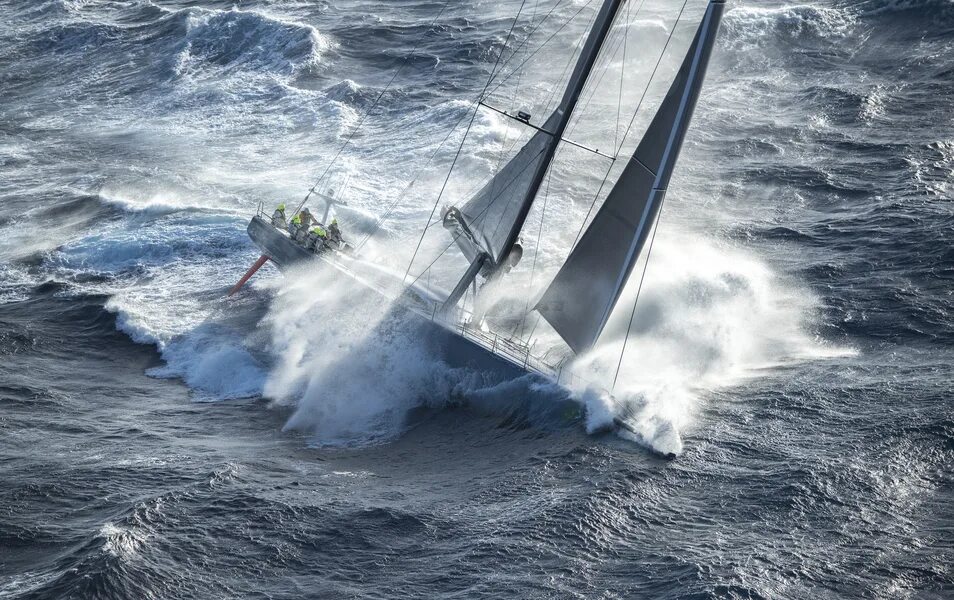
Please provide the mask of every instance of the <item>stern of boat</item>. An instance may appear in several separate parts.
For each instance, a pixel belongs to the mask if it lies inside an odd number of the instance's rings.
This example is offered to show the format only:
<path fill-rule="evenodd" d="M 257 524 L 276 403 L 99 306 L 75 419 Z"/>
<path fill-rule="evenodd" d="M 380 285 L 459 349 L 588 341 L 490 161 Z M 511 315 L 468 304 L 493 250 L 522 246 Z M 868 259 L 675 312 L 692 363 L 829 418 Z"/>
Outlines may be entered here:
<path fill-rule="evenodd" d="M 260 250 L 263 256 L 268 256 L 271 261 L 282 270 L 295 263 L 315 259 L 315 254 L 296 243 L 291 238 L 288 232 L 273 225 L 270 217 L 264 214 L 263 207 L 260 203 L 257 214 L 251 219 L 247 227 L 247 232 L 251 240 Z"/>

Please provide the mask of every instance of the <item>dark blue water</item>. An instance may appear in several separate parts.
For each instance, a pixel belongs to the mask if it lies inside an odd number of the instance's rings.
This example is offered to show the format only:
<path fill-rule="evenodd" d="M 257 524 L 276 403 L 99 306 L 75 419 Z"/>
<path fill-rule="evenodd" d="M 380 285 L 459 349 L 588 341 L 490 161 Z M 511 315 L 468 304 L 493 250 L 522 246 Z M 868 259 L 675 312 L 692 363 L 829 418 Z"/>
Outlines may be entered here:
<path fill-rule="evenodd" d="M 333 172 L 331 186 L 348 186 L 349 205 L 338 213 L 349 234 L 361 239 L 468 109 L 492 69 L 521 3 L 452 3 L 431 28 L 441 2 L 4 1 L 0 13 L 0 598 L 577 598 L 942 598 L 954 596 L 954 407 L 954 4 L 947 0 L 731 2 L 660 227 L 623 364 L 619 395 L 642 438 L 628 440 L 599 429 L 609 409 L 580 391 L 514 384 L 488 388 L 480 374 L 449 368 L 399 328 L 369 331 L 381 310 L 346 286 L 304 274 L 285 280 L 270 266 L 232 301 L 222 296 L 258 254 L 243 230 L 258 204 L 300 199 L 361 117 L 385 92 Z M 560 263 L 587 208 L 586 186 L 602 176 L 588 160 L 566 152 L 553 173 L 545 233 L 531 251 L 543 269 Z M 405 268 L 457 146 L 453 138 L 364 249 L 383 265 Z M 629 100 L 671 31 L 677 6 L 648 2 L 632 19 L 626 51 L 637 66 L 622 85 Z M 459 196 L 480 185 L 512 138 L 505 121 L 482 112 L 451 187 Z M 548 95 L 547 77 L 562 70 L 586 22 L 574 21 L 497 102 Z M 598 119 L 576 125 L 576 140 L 614 142 L 616 93 L 596 97 Z M 555 4 L 527 2 L 509 47 L 525 38 Z M 540 28 L 547 36 L 585 4 L 566 2 Z M 703 4 L 690 2 L 673 43 L 685 42 Z M 666 461 L 651 451 L 672 449 L 679 455 Z M 390 87 L 395 66 L 410 56 Z"/>

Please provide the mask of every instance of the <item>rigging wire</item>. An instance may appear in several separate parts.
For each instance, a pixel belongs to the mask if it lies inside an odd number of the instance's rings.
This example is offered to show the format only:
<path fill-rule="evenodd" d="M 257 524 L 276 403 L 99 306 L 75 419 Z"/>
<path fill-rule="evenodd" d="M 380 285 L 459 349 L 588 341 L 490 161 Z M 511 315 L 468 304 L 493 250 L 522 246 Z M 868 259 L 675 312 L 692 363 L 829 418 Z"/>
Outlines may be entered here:
<path fill-rule="evenodd" d="M 532 53 L 528 57 L 505 76 L 497 85 L 494 89 L 490 90 L 489 94 L 493 94 L 521 68 L 527 64 L 538 53 L 571 22 L 581 13 L 592 4 L 594 0 L 587 0 L 587 2 L 582 6 L 552 34 Z"/>
<path fill-rule="evenodd" d="M 360 250 L 380 228 L 394 210 L 401 199 L 417 182 L 421 173 L 427 165 L 431 164 L 443 146 L 453 134 L 467 116 L 469 108 L 454 125 L 449 132 L 424 164 L 418 173 L 396 197 L 372 226 L 370 232 L 357 245 L 355 249 Z M 531 30 L 525 39 L 518 45 L 513 54 L 504 61 L 501 70 L 509 64 L 527 44 L 533 36 L 552 15 L 564 0 L 561 0 L 555 4 Z M 539 4 L 538 0 L 535 6 L 531 24 L 536 16 Z M 479 184 L 469 195 L 473 195 L 479 189 Z M 474 106 L 481 101 L 481 96 L 474 102 Z M 499 86 L 485 96 L 489 96 L 501 86 Z M 430 229 L 433 223 L 425 227 Z M 509 73 L 508 79 L 513 74 Z"/>
<path fill-rule="evenodd" d="M 568 76 L 569 70 L 577 54 L 577 49 L 573 49 L 575 50 L 570 54 L 556 83 L 551 90 L 549 96 L 544 105 L 544 112 L 547 113 L 549 105 L 553 102 L 558 91 L 565 88 L 561 84 L 564 78 Z M 501 197 L 501 195 L 492 193 L 493 199 L 481 211 L 474 220 L 481 218 Z M 533 157 L 514 177 L 504 188 L 505 189 L 527 170 L 532 166 L 536 157 Z M 492 91 L 487 94 L 489 96 L 496 92 L 507 81 L 512 77 L 514 73 L 523 73 L 516 70 L 507 75 Z M 518 67 L 525 64 L 547 43 L 554 38 L 555 33 L 545 40 L 541 46 L 523 61 Z M 558 29 L 557 33 L 585 9 L 592 1 L 590 0 Z M 588 27 L 583 31 L 583 35 L 587 34 L 592 27 Z M 596 15 L 595 11 L 589 25 L 595 21 Z M 516 56 L 517 52 L 516 52 L 508 58 L 508 62 Z M 514 199 L 512 196 L 507 204 L 513 204 Z M 517 88 L 519 88 L 521 77 L 518 77 L 517 84 Z M 580 51 L 582 51 L 582 44 L 576 44 Z M 515 100 L 518 89 L 514 91 L 514 98 Z M 523 45 L 531 38 L 528 36 Z M 553 12 L 552 8 L 547 17 Z M 498 230 L 502 223 L 498 223 Z M 507 132 L 509 133 L 509 123 Z"/>
<path fill-rule="evenodd" d="M 579 109 L 573 112 L 576 117 L 568 126 L 565 137 L 570 137 L 578 126 L 584 114 L 595 97 L 600 85 L 609 69 L 612 58 L 618 50 L 620 45 L 621 39 L 618 31 L 612 31 L 609 37 L 600 52 L 598 60 L 598 66 L 594 67 L 591 76 L 598 71 L 598 76 L 592 82 L 587 84 L 585 91 L 587 92 L 585 99 Z"/>
<path fill-rule="evenodd" d="M 394 199 L 375 222 L 370 231 L 364 238 L 355 248 L 356 252 L 361 249 L 378 230 L 381 226 L 389 217 L 399 202 L 411 189 L 416 184 L 425 168 L 432 163 L 434 159 L 459 126 L 469 114 L 469 108 L 451 129 L 427 159 L 422 167 L 411 181 L 402 189 L 400 193 L 395 195 Z"/>
<path fill-rule="evenodd" d="M 450 244 L 447 245 L 440 253 L 435 260 L 431 262 L 425 270 L 431 268 L 456 242 L 459 238 L 461 234 L 455 234 L 455 236 Z M 507 184 L 507 187 L 532 165 L 532 161 L 513 177 L 513 179 Z M 475 220 L 480 219 L 489 209 L 493 205 L 490 203 L 476 215 Z M 441 221 L 437 220 L 429 223 L 425 228 L 424 233 L 431 227 L 438 225 Z M 422 271 L 413 281 L 415 282 L 423 275 L 424 271 Z M 408 275 L 410 270 L 410 264 L 409 268 L 405 275 L 405 280 Z M 418 246 L 420 246 L 420 240 Z M 433 215 L 433 210 L 431 214 Z"/>
<path fill-rule="evenodd" d="M 688 0 L 684 0 L 680 10 L 669 33 L 666 41 L 649 78 L 647 84 L 642 93 L 640 99 L 623 136 L 621 144 L 614 154 L 618 154 L 627 136 L 633 125 L 648 92 L 650 86 L 664 57 L 673 37 L 675 30 L 681 19 L 688 2 Z"/>
<path fill-rule="evenodd" d="M 502 65 L 498 69 L 495 64 L 495 70 L 501 71 L 518 56 L 521 49 L 525 48 L 533 36 L 552 15 L 561 4 L 563 0 L 559 0 L 543 17 L 531 30 L 527 37 L 522 41 L 508 58 L 504 60 Z M 376 232 L 393 211 L 400 200 L 415 184 L 419 178 L 419 176 L 413 179 L 392 202 L 373 226 L 369 234 L 357 245 L 356 249 L 363 247 Z M 494 82 L 496 75 L 492 74 L 483 92 L 474 103 L 472 107 L 476 106 L 479 110 L 479 103 L 483 98 L 488 97 L 494 93 L 519 70 L 514 70 L 509 73 L 494 89 L 489 92 L 486 91 L 490 84 Z M 582 7 L 553 34 L 533 53 L 526 57 L 525 59 L 518 67 L 525 64 L 547 43 L 573 19 L 594 1 L 590 0 Z M 431 163 L 439 151 L 468 115 L 466 112 L 458 121 L 432 154 L 425 163 L 425 166 Z M 570 57 L 563 69 L 560 79 L 561 81 L 565 77 L 575 55 L 575 51 Z M 429 218 L 429 224 L 425 226 L 425 231 L 440 222 L 430 222 Z M 546 102 L 549 104 L 555 95 L 558 85 L 551 93 L 550 99 Z M 531 18 L 531 24 L 536 15 L 539 3 L 539 0 L 534 8 L 534 17 Z M 479 189 L 479 185 L 468 195 L 472 195 Z M 464 138 L 465 138 L 470 129 L 469 125 L 466 133 L 465 131 Z M 447 247 L 441 254 L 442 256 L 450 246 Z M 433 210 L 430 217 L 433 218 Z M 498 64 L 500 58 L 498 55 Z M 460 149 L 457 150 L 459 155 Z"/>
<path fill-rule="evenodd" d="M 410 58 L 420 47 L 427 32 L 431 30 L 450 4 L 451 0 L 446 0 L 438 14 L 434 18 L 411 52 L 406 54 L 401 63 L 395 71 L 383 90 L 378 95 L 368 109 L 362 116 L 317 180 L 300 203 L 293 214 L 299 213 L 310 197 L 315 191 L 334 165 L 344 150 L 349 144 L 366 119 L 377 106 L 385 94 L 389 89 L 399 74 L 407 64 Z"/>
<path fill-rule="evenodd" d="M 529 42 L 533 36 L 563 2 L 563 0 L 558 0 L 536 26 L 532 27 L 527 35 L 515 48 L 513 52 L 503 63 L 500 70 L 502 72 L 516 56 Z M 508 77 L 513 74 L 514 70 L 508 73 Z M 499 87 L 498 85 L 491 93 L 495 92 Z M 536 14 L 536 6 L 534 12 L 534 19 Z"/>
<path fill-rule="evenodd" d="M 511 334 L 511 338 L 516 334 L 517 330 L 521 330 L 525 327 L 527 317 L 530 312 L 530 305 L 531 295 L 536 268 L 537 259 L 540 253 L 542 235 L 549 195 L 549 191 L 552 174 L 552 166 L 548 171 L 546 185 L 544 191 L 542 209 L 533 260 L 531 266 L 530 279 L 528 285 L 528 290 L 524 314 L 519 323 Z"/>
<path fill-rule="evenodd" d="M 620 43 L 625 44 L 633 21 L 638 15 L 646 0 L 642 0 L 635 12 L 630 16 L 630 5 L 627 6 L 627 15 L 628 21 L 626 29 L 622 32 L 621 37 L 611 43 L 616 45 L 604 54 L 606 62 L 602 67 L 598 79 L 590 87 L 591 91 L 578 114 L 583 114 L 595 96 L 596 91 L 609 69 L 612 58 L 619 49 Z M 575 245 L 581 234 L 595 203 L 607 182 L 618 155 L 617 150 L 608 166 L 591 204 L 590 208 L 582 222 L 573 244 Z M 538 314 L 528 335 L 528 339 L 532 337 L 540 323 L 542 317 Z M 568 126 L 567 136 L 569 136 L 579 123 L 581 119 L 577 119 Z M 625 63 L 625 50 L 624 57 L 621 67 L 621 78 Z M 530 313 L 528 296 L 526 313 Z M 536 254 L 533 263 L 535 269 L 536 259 Z M 531 275 L 531 282 L 534 275 L 533 269 Z M 542 234 L 542 220 L 541 223 L 541 230 L 538 235 Z M 528 315 L 524 314 L 524 322 Z M 619 115 L 619 104 L 617 111 Z M 616 148 L 614 141 L 614 149 Z"/>
<path fill-rule="evenodd" d="M 532 285 L 533 279 L 535 275 L 537 258 L 539 252 L 548 198 L 550 180 L 552 176 L 552 166 L 556 161 L 558 156 L 562 154 L 563 146 L 559 146 L 549 169 L 547 173 L 547 184 L 545 190 L 540 226 L 538 230 L 536 247 L 531 269 L 531 273 L 526 305 L 523 317 L 520 322 L 511 333 L 511 338 L 516 334 L 517 330 L 525 328 L 528 314 L 529 316 Z M 593 91 L 581 110 L 580 115 L 595 95 L 595 90 L 605 73 L 607 65 L 604 64 L 602 73 L 597 81 L 592 87 Z M 576 50 L 570 56 L 558 81 L 562 81 L 574 60 L 576 56 Z M 540 315 L 537 316 L 528 336 L 528 340 L 535 332 L 540 320 Z M 577 119 L 569 124 L 566 134 L 568 137 L 580 121 Z M 609 175 L 609 170 L 612 166 L 612 161 L 601 183 L 600 191 Z M 547 102 L 547 107 L 553 99 L 557 88 L 556 86 Z M 595 21 L 596 16 L 594 12 L 590 25 Z M 611 56 L 615 54 L 615 48 L 607 55 Z"/>
<path fill-rule="evenodd" d="M 664 201 L 660 206 L 656 219 L 640 278 L 638 284 L 626 332 L 621 349 L 611 389 L 611 394 L 615 389 L 632 328 L 639 298 L 646 274 L 654 245 L 654 241 L 660 225 L 662 212 L 665 204 Z M 667 40 L 666 47 L 671 39 L 680 20 L 688 0 L 686 0 L 683 5 L 678 15 Z M 665 53 L 665 46 L 659 60 L 661 63 L 662 57 Z M 629 126 L 632 127 L 632 120 Z M 658 69 L 659 61 L 656 66 Z"/>
<path fill-rule="evenodd" d="M 400 192 L 376 221 L 367 235 L 356 245 L 355 250 L 360 250 L 371 237 L 378 231 L 380 227 L 393 211 L 397 204 L 417 182 L 422 172 L 434 159 L 442 147 L 447 142 L 469 113 L 469 108 L 454 125 L 427 160 L 414 178 Z M 529 40 L 533 34 L 547 19 L 552 14 L 562 1 L 551 7 L 549 12 L 531 30 L 527 37 L 515 50 L 513 55 L 504 62 L 504 67 Z M 539 5 L 539 0 L 537 0 L 531 20 L 531 25 L 536 16 Z M 474 102 L 475 106 L 480 98 Z"/>
<path fill-rule="evenodd" d="M 407 269 L 404 278 L 406 280 L 428 229 L 449 181 L 451 175 L 463 149 L 463 146 L 476 118 L 477 113 L 479 110 L 479 101 L 475 106 L 474 113 L 465 132 L 440 191 L 436 199 L 428 219 L 428 223 L 425 227 L 418 242 Z M 498 67 L 516 26 L 527 0 L 522 0 L 521 4 L 495 62 L 494 66 L 481 94 L 480 101 L 484 98 L 494 75 Z"/>
<path fill-rule="evenodd" d="M 454 233 L 451 240 L 437 256 L 437 257 L 428 264 L 408 285 L 408 287 L 413 286 L 426 272 L 430 278 L 430 270 L 445 254 L 450 248 L 454 246 L 461 235 L 460 233 Z M 405 276 L 405 282 L 408 276 L 407 272 Z"/>
<path fill-rule="evenodd" d="M 641 108 L 658 70 L 663 58 L 676 31 L 676 27 L 682 19 L 682 15 L 685 10 L 689 0 L 683 0 L 682 6 L 679 10 L 662 50 L 659 54 L 652 72 L 648 79 L 631 118 L 619 146 L 612 154 L 618 156 L 626 139 L 636 120 L 636 116 Z M 580 223 L 580 227 L 570 248 L 575 247 L 580 238 L 587 223 L 605 186 L 615 163 L 615 160 L 608 167 L 599 188 L 594 196 L 586 215 Z M 619 366 L 617 365 L 616 375 L 613 379 L 613 385 L 616 386 L 616 379 L 619 375 L 619 369 L 622 364 L 623 356 L 620 352 Z M 541 318 L 538 316 L 536 322 L 530 332 L 531 337 L 536 331 L 537 327 L 540 323 Z M 637 17 L 645 2 L 644 0 L 633 15 L 633 20 Z M 648 260 L 646 264 L 643 268 L 643 277 L 645 277 Z M 650 247 L 647 253 L 647 260 L 652 248 L 652 242 L 650 242 Z M 633 315 L 635 315 L 636 307 L 635 302 L 633 305 Z M 640 279 L 639 289 L 642 290 L 642 277 Z M 630 330 L 628 328 L 625 336 L 629 337 Z M 653 232 L 654 239 L 657 232 L 654 227 Z M 632 327 L 632 317 L 630 320 L 630 327 Z M 637 300 L 639 296 L 639 290 L 637 290 Z M 623 352 L 625 352 L 625 341 L 624 343 Z"/>
<path fill-rule="evenodd" d="M 424 273 L 428 271 L 440 258 L 444 256 L 449 249 L 454 246 L 454 245 L 459 238 L 461 234 L 456 234 L 452 241 L 446 245 L 443 249 L 431 263 L 419 274 L 415 278 L 412 282 L 412 285 L 422 277 Z M 507 187 L 519 178 L 526 169 L 532 166 L 533 160 L 530 160 L 526 166 L 519 172 L 515 174 L 513 179 L 504 187 Z M 424 232 L 421 239 L 418 243 L 418 249 L 423 239 L 424 234 L 425 236 L 427 230 L 436 225 L 440 223 L 440 221 L 433 221 L 432 223 L 429 218 L 429 223 L 424 227 Z M 488 206 L 484 207 L 478 215 L 476 215 L 475 219 L 480 219 L 493 205 L 496 200 L 488 204 Z M 563 74 L 561 77 L 566 74 L 566 72 L 573 61 L 573 59 L 576 55 L 576 51 L 571 55 L 564 68 Z M 551 101 L 556 92 L 560 88 L 555 88 L 551 93 Z M 405 274 L 405 281 L 408 276 L 411 264 Z M 464 136 L 466 138 L 469 127 Z M 513 54 L 509 59 L 507 60 L 511 60 L 513 58 Z M 433 210 L 432 208 L 431 219 L 433 216 Z M 415 253 L 415 257 L 418 250 L 416 248 Z M 440 193 L 443 194 L 443 187 Z M 458 150 L 458 156 L 460 151 L 460 147 Z M 595 13 L 593 19 L 595 21 Z M 450 174 L 449 172 L 448 177 L 449 179 Z M 412 257 L 412 264 L 414 259 Z M 576 14 L 579 14 L 579 10 Z M 445 181 L 445 187 L 447 182 Z M 438 197 L 438 203 L 440 198 Z M 479 105 L 480 100 L 478 100 Z M 476 116 L 476 112 L 474 116 Z M 560 150 L 558 147 L 558 151 Z M 592 19 L 591 22 L 592 25 Z M 462 142 L 463 145 L 463 139 Z M 456 162 L 456 156 L 455 159 Z M 436 210 L 436 204 L 435 207 Z"/>
<path fill-rule="evenodd" d="M 633 125 L 650 87 L 672 39 L 677 25 L 680 21 L 688 0 L 684 0 L 681 8 L 668 35 L 667 39 L 645 86 L 629 124 L 623 135 L 620 147 L 615 150 L 614 155 L 618 155 Z M 583 232 L 584 228 L 590 217 L 611 169 L 615 163 L 611 163 L 603 182 L 595 195 L 586 215 L 581 222 L 580 227 L 571 248 L 575 246 Z"/>
<path fill-rule="evenodd" d="M 658 230 L 660 222 L 657 218 L 646 254 L 646 258 L 637 288 L 636 295 L 628 324 L 626 335 L 623 340 L 622 346 L 615 372 L 612 386 L 610 392 L 612 393 L 615 389 L 624 356 L 634 320 L 639 297 L 646 273 L 651 255 L 656 234 Z M 660 206 L 660 214 L 662 208 Z"/>
<path fill-rule="evenodd" d="M 550 114 L 549 107 L 556 97 L 559 90 L 565 90 L 566 86 L 561 85 L 565 76 L 569 82 L 569 76 L 570 66 L 576 63 L 577 50 L 574 50 L 570 55 L 561 73 L 560 77 L 552 88 L 549 96 L 544 106 L 544 114 Z M 497 194 L 484 210 L 482 210 L 480 216 L 486 213 L 502 196 Z M 596 18 L 597 14 L 594 10 L 593 16 L 583 34 L 584 36 L 588 35 Z M 539 157 L 539 153 L 522 169 L 518 175 L 522 175 L 533 163 Z M 507 203 L 507 208 L 515 202 L 516 198 L 511 196 Z M 503 224 L 503 218 L 498 223 L 494 233 L 494 236 Z M 580 53 L 583 46 L 581 37 L 581 43 L 577 44 Z M 550 165 L 556 160 L 556 154 L 555 152 Z M 521 78 L 518 76 L 517 87 L 519 88 Z M 516 89 L 513 97 L 516 98 Z M 515 176 L 511 183 L 517 179 Z M 558 145 L 557 152 L 561 149 Z M 559 144 L 559 139 L 555 143 Z"/>
<path fill-rule="evenodd" d="M 632 26 L 631 4 L 628 2 L 626 7 L 627 13 L 627 26 L 623 35 L 623 44 L 622 59 L 620 65 L 620 79 L 618 96 L 616 122 L 614 128 L 614 150 L 617 146 L 619 131 L 619 125 L 621 113 L 626 61 L 628 36 Z"/>
<path fill-rule="evenodd" d="M 570 68 L 578 62 L 578 55 L 582 53 L 585 40 L 594 25 L 599 11 L 594 11 L 581 35 L 575 49 L 570 54 L 562 70 L 559 78 L 551 90 L 550 94 L 543 106 L 544 114 L 549 113 L 551 104 L 556 100 L 557 94 L 560 90 L 566 90 L 572 73 Z M 550 40 L 548 39 L 541 45 L 540 50 Z M 578 11 L 570 20 L 574 19 L 581 11 Z M 564 85 L 564 78 L 566 82 Z"/>
<path fill-rule="evenodd" d="M 504 137 L 500 145 L 499 152 L 493 174 L 490 180 L 495 187 L 497 183 L 496 178 L 502 167 L 506 154 L 513 149 L 516 145 L 520 138 L 519 132 L 508 149 L 507 145 L 513 125 L 513 119 L 507 119 Z M 510 102 L 511 108 L 516 105 L 517 97 L 519 92 L 522 79 L 522 74 L 517 79 Z M 536 11 L 539 5 L 539 0 L 537 0 L 534 9 L 534 13 L 531 19 L 531 25 L 536 14 Z M 511 57 L 515 56 L 519 49 L 517 49 Z M 495 194 L 492 188 L 491 195 Z"/>

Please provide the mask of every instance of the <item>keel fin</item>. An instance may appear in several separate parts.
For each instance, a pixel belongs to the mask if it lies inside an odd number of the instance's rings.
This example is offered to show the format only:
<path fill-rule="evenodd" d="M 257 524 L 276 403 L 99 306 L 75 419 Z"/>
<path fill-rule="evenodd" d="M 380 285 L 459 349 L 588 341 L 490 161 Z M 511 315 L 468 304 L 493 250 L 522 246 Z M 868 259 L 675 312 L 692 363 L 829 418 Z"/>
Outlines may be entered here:
<path fill-rule="evenodd" d="M 245 274 L 230 290 L 227 297 L 230 297 L 239 291 L 248 280 L 268 261 L 270 257 L 266 255 L 262 255 L 248 270 Z"/>

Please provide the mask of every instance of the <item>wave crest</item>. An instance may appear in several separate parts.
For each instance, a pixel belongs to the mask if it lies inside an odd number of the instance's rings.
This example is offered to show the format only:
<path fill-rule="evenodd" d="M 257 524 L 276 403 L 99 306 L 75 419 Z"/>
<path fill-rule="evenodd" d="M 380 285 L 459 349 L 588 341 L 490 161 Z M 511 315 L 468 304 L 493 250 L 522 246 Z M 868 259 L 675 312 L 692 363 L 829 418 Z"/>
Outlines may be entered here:
<path fill-rule="evenodd" d="M 735 8 L 727 13 L 723 26 L 725 31 L 724 38 L 728 40 L 730 46 L 754 47 L 764 44 L 773 44 L 780 40 L 839 40 L 851 35 L 857 22 L 856 18 L 852 12 L 835 8 L 828 8 L 809 5 L 797 5 L 778 8 L 744 7 Z"/>
<path fill-rule="evenodd" d="M 890 14 L 911 11 L 940 11 L 954 17 L 954 1 L 950 0 L 865 0 L 857 3 L 852 1 L 851 5 L 863 15 L 873 15 Z"/>
<path fill-rule="evenodd" d="M 332 44 L 311 25 L 286 21 L 256 12 L 233 9 L 227 11 L 190 8 L 176 13 L 176 17 L 184 20 L 187 38 L 177 56 L 176 72 L 180 75 L 195 74 L 206 66 L 229 69 L 266 71 L 284 75 L 292 75 L 302 68 L 319 63 L 322 55 Z"/>

